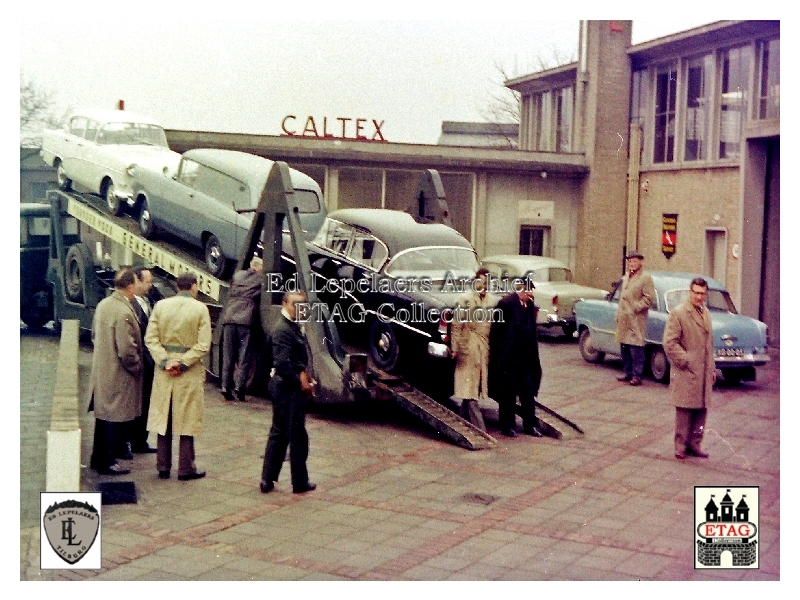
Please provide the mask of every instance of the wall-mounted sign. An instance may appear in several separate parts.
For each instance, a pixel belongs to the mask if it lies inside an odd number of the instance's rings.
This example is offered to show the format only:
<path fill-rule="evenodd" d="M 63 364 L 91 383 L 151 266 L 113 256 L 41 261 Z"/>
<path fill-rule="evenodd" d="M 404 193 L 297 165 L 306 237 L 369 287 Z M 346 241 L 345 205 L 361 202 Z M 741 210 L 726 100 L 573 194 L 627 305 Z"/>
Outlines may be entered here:
<path fill-rule="evenodd" d="M 284 135 L 302 137 L 313 137 L 323 139 L 333 139 L 386 142 L 381 130 L 385 122 L 373 119 L 357 118 L 346 118 L 340 117 L 329 119 L 325 117 L 316 120 L 313 116 L 308 116 L 301 128 L 299 119 L 294 115 L 286 115 L 282 122 L 282 130 Z"/>
<path fill-rule="evenodd" d="M 662 252 L 667 259 L 669 259 L 676 253 L 677 235 L 677 224 L 678 214 L 666 214 L 665 212 L 662 216 Z"/>

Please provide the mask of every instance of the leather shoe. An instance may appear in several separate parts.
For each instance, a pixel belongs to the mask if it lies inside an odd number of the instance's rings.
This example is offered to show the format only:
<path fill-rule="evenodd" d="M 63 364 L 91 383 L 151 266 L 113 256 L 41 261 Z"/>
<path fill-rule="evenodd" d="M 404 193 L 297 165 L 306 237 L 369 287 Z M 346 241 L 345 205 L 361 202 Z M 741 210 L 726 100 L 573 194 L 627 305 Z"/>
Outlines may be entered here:
<path fill-rule="evenodd" d="M 513 429 L 509 429 L 507 430 L 502 430 L 501 432 L 504 436 L 508 437 L 513 438 L 517 437 L 517 432 Z"/>
<path fill-rule="evenodd" d="M 97 472 L 102 475 L 125 475 L 130 473 L 132 471 L 128 468 L 124 468 L 118 465 L 119 464 L 115 464 L 103 469 L 98 469 Z"/>
<path fill-rule="evenodd" d="M 163 480 L 171 478 L 170 477 L 170 471 L 159 471 L 158 474 L 159 478 Z"/>
<path fill-rule="evenodd" d="M 534 437 L 543 437 L 543 435 L 541 431 L 536 427 L 528 427 L 523 429 L 523 433 L 530 435 Z"/>
<path fill-rule="evenodd" d="M 638 386 L 642 385 L 642 380 L 638 377 L 632 377 L 630 381 L 630 385 L 633 386 Z"/>
<path fill-rule="evenodd" d="M 700 458 L 708 458 L 709 454 L 700 450 L 693 449 L 689 448 L 686 452 L 687 456 L 692 456 Z"/>
<path fill-rule="evenodd" d="M 675 457 L 680 460 L 686 459 L 687 458 L 687 454 L 684 452 L 675 452 Z"/>
<path fill-rule="evenodd" d="M 221 388 L 221 393 L 223 397 L 224 397 L 226 401 L 233 401 L 234 397 L 230 390 L 226 388 Z"/>
<path fill-rule="evenodd" d="M 245 393 L 241 390 L 234 390 L 234 395 L 237 400 L 241 402 L 246 402 L 246 397 Z"/>
<path fill-rule="evenodd" d="M 132 448 L 132 452 L 135 454 L 140 454 L 155 453 L 157 452 L 157 448 L 152 447 L 147 444 L 141 446 L 137 446 Z"/>
<path fill-rule="evenodd" d="M 270 481 L 261 481 L 260 484 L 260 491 L 263 493 L 267 493 L 271 492 L 274 488 L 274 482 Z"/>
<path fill-rule="evenodd" d="M 624 375 L 617 377 L 617 381 L 623 382 L 627 382 L 631 381 L 632 377 L 628 375 Z"/>
<path fill-rule="evenodd" d="M 178 480 L 184 481 L 198 479 L 202 478 L 206 476 L 206 471 L 195 471 L 194 473 L 182 474 L 184 475 L 178 474 Z"/>
<path fill-rule="evenodd" d="M 307 492 L 315 490 L 317 486 L 316 483 L 306 482 L 306 484 L 298 487 L 293 487 L 293 493 L 298 494 Z"/>

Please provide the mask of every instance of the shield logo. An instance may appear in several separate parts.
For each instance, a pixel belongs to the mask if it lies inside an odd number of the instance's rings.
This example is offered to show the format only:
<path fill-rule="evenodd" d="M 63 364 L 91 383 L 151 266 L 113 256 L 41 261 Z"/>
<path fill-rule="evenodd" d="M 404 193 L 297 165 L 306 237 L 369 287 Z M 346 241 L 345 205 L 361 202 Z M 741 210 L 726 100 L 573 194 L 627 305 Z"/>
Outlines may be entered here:
<path fill-rule="evenodd" d="M 100 517 L 97 509 L 89 503 L 73 500 L 68 500 L 51 505 L 46 511 L 43 518 L 43 525 L 48 541 L 54 552 L 71 565 L 76 563 L 83 558 L 92 546 L 98 534 L 100 523 Z"/>

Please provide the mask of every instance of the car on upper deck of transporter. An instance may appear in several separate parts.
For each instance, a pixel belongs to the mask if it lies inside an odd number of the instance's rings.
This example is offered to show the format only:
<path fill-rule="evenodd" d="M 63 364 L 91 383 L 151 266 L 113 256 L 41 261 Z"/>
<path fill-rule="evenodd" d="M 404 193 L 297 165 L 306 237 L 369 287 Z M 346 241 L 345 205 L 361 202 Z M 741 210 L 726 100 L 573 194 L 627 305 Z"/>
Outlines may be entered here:
<path fill-rule="evenodd" d="M 229 273 L 232 263 L 240 257 L 273 162 L 263 157 L 237 151 L 214 149 L 191 149 L 182 154 L 176 173 L 172 176 L 145 169 L 134 169 L 134 210 L 142 236 L 152 238 L 160 231 L 167 232 L 203 250 L 206 267 L 214 277 L 222 277 Z M 326 212 L 320 187 L 312 178 L 294 169 L 289 169 L 300 210 L 299 218 L 308 239 L 315 235 L 325 218 Z"/>
<path fill-rule="evenodd" d="M 755 367 L 765 365 L 770 359 L 767 354 L 768 332 L 765 323 L 738 313 L 729 293 L 721 282 L 705 277 L 708 284 L 707 305 L 711 319 L 714 339 L 715 363 L 727 382 L 754 381 L 756 374 Z M 656 292 L 656 297 L 649 311 L 645 335 L 646 362 L 652 375 L 657 381 L 666 383 L 669 379 L 669 365 L 662 346 L 663 335 L 669 312 L 687 299 L 692 279 L 700 276 L 692 273 L 650 271 Z M 616 338 L 615 317 L 621 291 L 621 280 L 617 280 L 613 293 L 604 300 L 585 300 L 577 303 L 575 309 L 579 338 L 579 349 L 586 362 L 601 363 L 606 354 L 620 355 L 620 346 Z"/>
<path fill-rule="evenodd" d="M 170 176 L 175 173 L 181 156 L 169 149 L 163 127 L 151 118 L 122 110 L 89 109 L 76 112 L 62 129 L 47 129 L 43 132 L 41 155 L 45 163 L 55 168 L 59 187 L 66 191 L 72 189 L 74 184 L 103 197 L 110 212 L 118 216 L 123 213 L 126 205 L 132 205 L 133 194 L 132 183 L 132 172 L 134 168 L 147 169 Z"/>

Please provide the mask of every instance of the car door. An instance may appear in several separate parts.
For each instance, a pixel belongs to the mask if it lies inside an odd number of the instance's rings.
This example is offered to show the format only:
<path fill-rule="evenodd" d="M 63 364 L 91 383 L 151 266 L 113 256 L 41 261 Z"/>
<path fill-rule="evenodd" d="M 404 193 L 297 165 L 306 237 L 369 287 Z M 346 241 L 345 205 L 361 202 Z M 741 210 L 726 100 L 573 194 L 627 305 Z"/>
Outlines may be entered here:
<path fill-rule="evenodd" d="M 621 280 L 619 280 L 616 285 L 610 300 L 602 301 L 598 310 L 594 311 L 593 316 L 593 329 L 591 330 L 592 344 L 595 349 L 609 353 L 619 355 L 620 349 L 616 334 L 616 322 L 615 320 L 621 292 Z"/>

